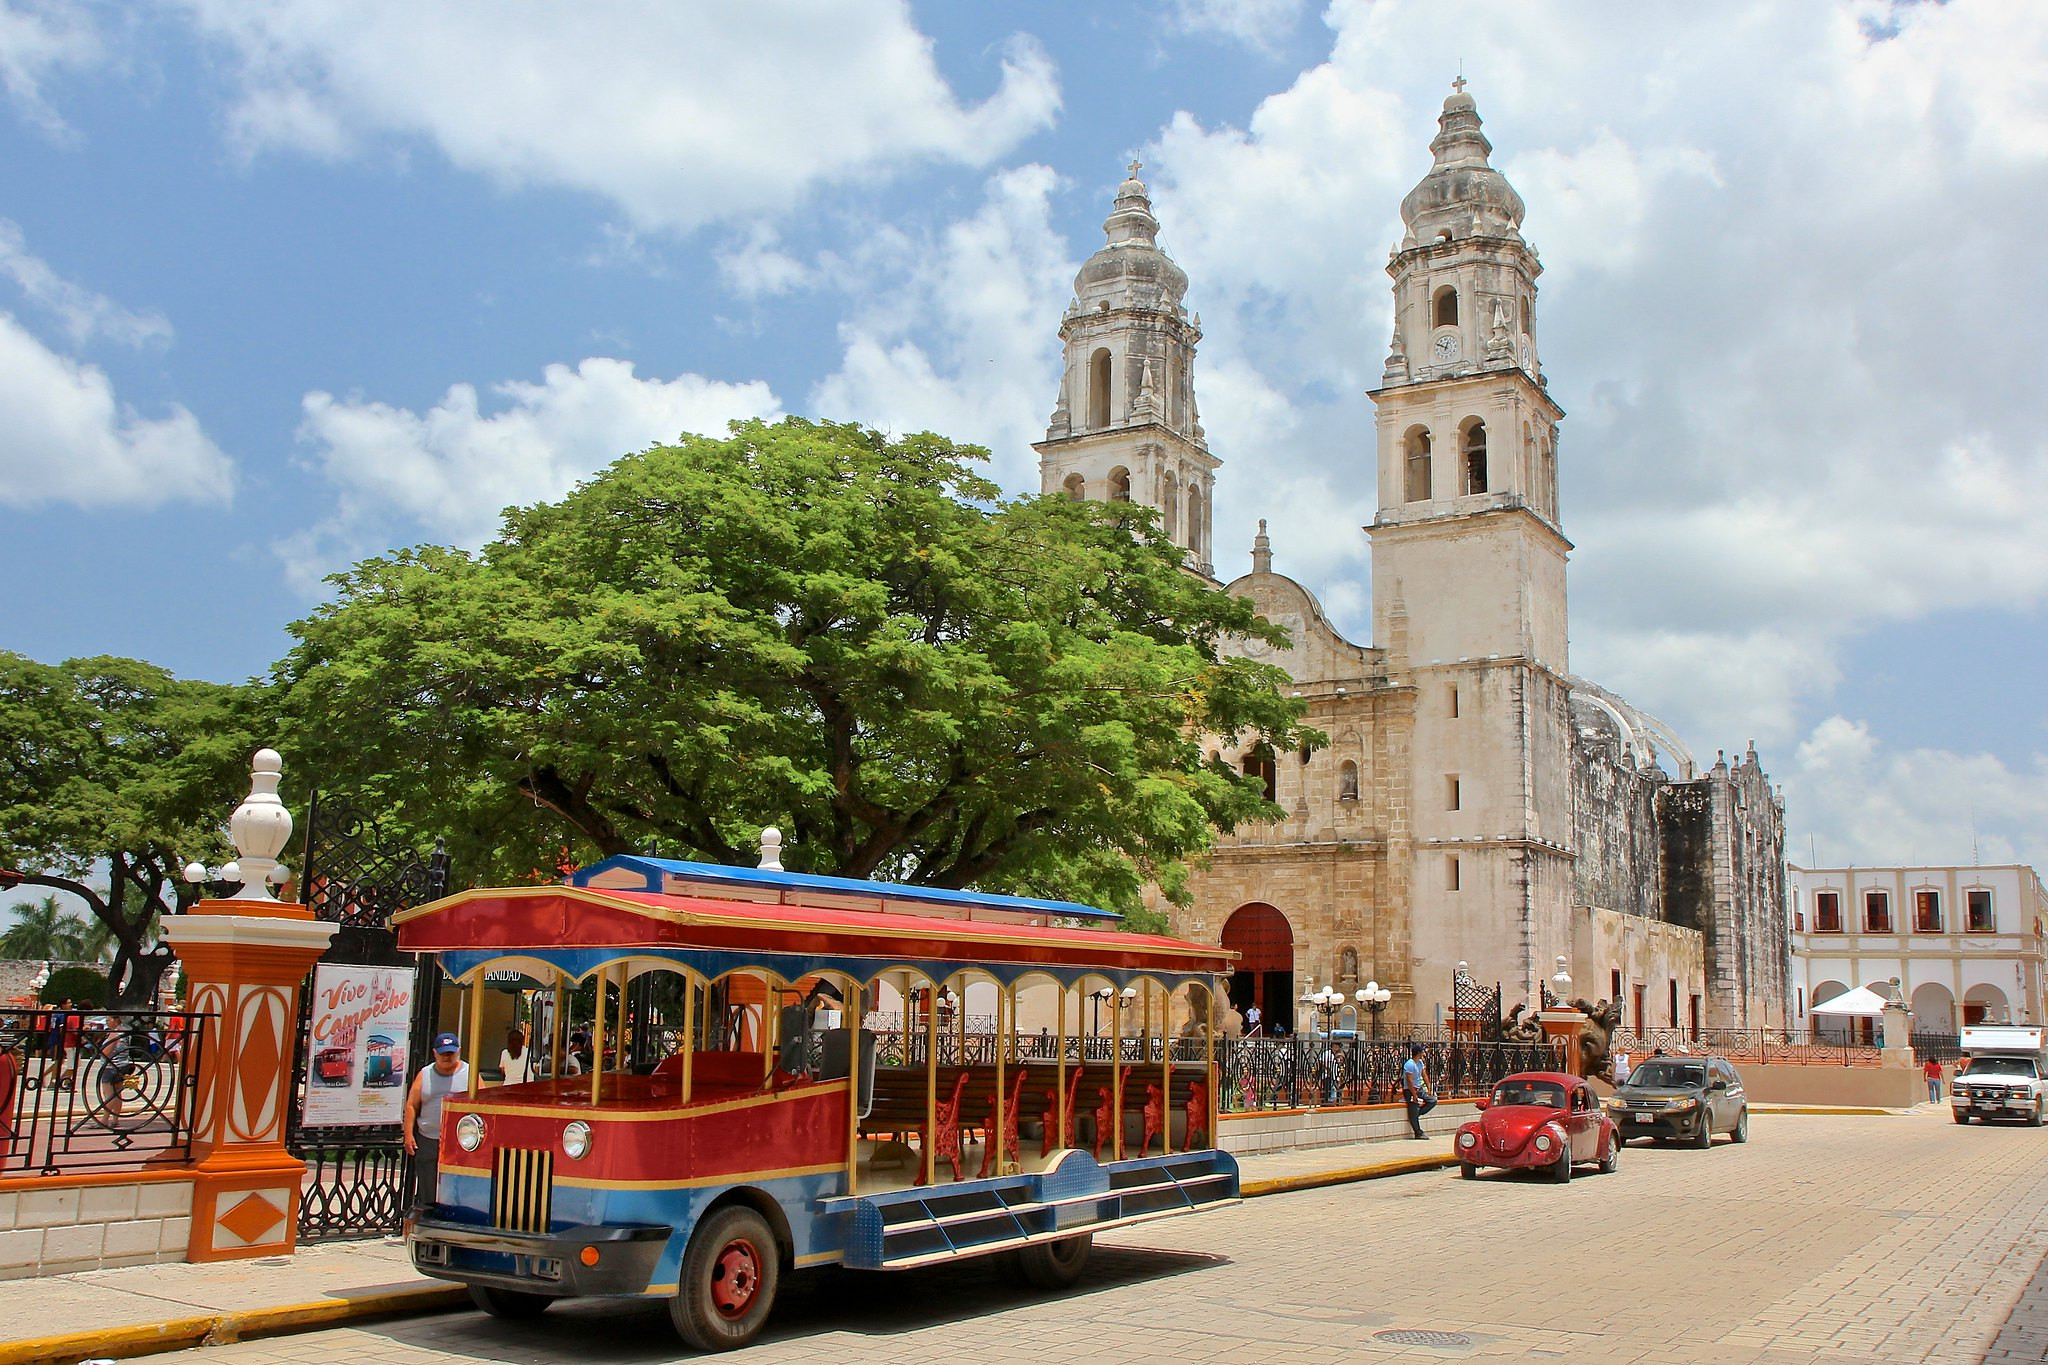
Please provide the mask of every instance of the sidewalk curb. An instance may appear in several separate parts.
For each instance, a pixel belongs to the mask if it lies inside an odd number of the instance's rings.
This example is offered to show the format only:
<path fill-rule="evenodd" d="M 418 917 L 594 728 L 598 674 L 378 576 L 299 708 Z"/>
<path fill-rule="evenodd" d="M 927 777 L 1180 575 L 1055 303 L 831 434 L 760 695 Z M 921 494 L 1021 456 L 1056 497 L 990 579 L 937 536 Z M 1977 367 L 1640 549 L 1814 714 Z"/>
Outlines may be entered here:
<path fill-rule="evenodd" d="M 1893 1116 L 1900 1116 L 1911 1111 L 1874 1106 L 1820 1106 L 1756 1104 L 1749 1107 L 1752 1113 L 1780 1115 L 1798 1115 L 1802 1114 L 1821 1115 Z"/>
<path fill-rule="evenodd" d="M 328 1298 L 285 1306 L 209 1314 L 100 1330 L 0 1342 L 0 1365 L 63 1365 L 89 1358 L 129 1358 L 259 1337 L 290 1334 L 364 1319 L 423 1315 L 468 1307 L 471 1300 L 461 1286 L 425 1285 L 351 1298 Z"/>
<path fill-rule="evenodd" d="M 1448 1168 L 1459 1164 L 1455 1154 L 1444 1153 L 1389 1160 L 1362 1166 L 1242 1182 L 1241 1193 L 1246 1199 L 1386 1177 Z"/>
<path fill-rule="evenodd" d="M 72 1365 L 86 1358 L 125 1359 L 253 1338 L 299 1333 L 367 1319 L 417 1316 L 468 1308 L 472 1302 L 463 1286 L 433 1284 L 350 1298 L 327 1298 L 289 1306 L 202 1315 L 136 1325 L 0 1343 L 0 1365 Z M 1241 1196 L 1252 1198 L 1444 1168 L 1458 1164 L 1454 1155 L 1425 1155 L 1321 1172 L 1243 1182 Z"/>

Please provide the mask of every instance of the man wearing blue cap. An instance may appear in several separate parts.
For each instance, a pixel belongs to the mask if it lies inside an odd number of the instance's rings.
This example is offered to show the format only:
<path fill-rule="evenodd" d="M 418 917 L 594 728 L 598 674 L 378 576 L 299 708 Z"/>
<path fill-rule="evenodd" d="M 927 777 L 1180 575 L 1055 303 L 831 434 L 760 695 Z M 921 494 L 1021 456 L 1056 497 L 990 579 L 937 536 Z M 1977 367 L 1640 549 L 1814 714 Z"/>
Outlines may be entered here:
<path fill-rule="evenodd" d="M 471 1071 L 461 1059 L 459 1038 L 452 1032 L 442 1032 L 435 1037 L 433 1066 L 414 1075 L 404 1107 L 404 1142 L 407 1153 L 414 1157 L 414 1183 L 408 1225 L 436 1201 L 439 1141 L 442 1125 L 443 1103 L 448 1095 L 467 1092 Z"/>

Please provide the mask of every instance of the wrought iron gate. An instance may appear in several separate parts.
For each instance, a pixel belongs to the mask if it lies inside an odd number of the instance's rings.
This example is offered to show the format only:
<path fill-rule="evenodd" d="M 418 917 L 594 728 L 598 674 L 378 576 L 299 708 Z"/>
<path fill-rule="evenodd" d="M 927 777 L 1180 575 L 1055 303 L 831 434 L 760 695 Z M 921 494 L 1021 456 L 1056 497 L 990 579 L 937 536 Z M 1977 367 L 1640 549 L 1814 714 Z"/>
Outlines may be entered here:
<path fill-rule="evenodd" d="M 316 918 L 341 925 L 321 962 L 348 965 L 417 967 L 406 1073 L 408 1079 L 426 1062 L 439 1001 L 439 971 L 433 956 L 400 953 L 389 920 L 399 911 L 443 895 L 447 887 L 448 857 L 440 844 L 429 857 L 396 844 L 347 798 L 314 794 L 307 820 L 302 880 L 305 900 Z M 302 1241 L 382 1235 L 400 1230 L 412 1174 L 400 1126 L 325 1128 L 304 1123 L 312 1050 L 308 1044 L 313 992 L 303 992 L 295 1049 L 293 1105 L 288 1133 L 289 1149 L 307 1163 L 297 1230 Z"/>

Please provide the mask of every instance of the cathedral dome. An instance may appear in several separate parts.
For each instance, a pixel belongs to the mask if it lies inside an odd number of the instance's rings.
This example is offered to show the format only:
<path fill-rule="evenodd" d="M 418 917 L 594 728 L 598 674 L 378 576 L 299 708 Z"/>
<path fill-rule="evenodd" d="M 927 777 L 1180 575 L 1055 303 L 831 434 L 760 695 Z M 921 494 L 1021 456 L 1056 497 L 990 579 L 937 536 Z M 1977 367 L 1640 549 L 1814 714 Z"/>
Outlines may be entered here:
<path fill-rule="evenodd" d="M 1147 185 L 1137 177 L 1138 163 L 1132 162 L 1128 178 L 1119 186 L 1113 210 L 1103 224 L 1108 243 L 1085 262 L 1075 279 L 1075 294 L 1086 303 L 1109 302 L 1114 306 L 1164 306 L 1177 310 L 1188 285 L 1187 275 L 1157 246 L 1158 221 L 1152 212 Z M 1125 298 L 1112 298 L 1121 291 Z"/>
<path fill-rule="evenodd" d="M 1478 235 L 1516 237 L 1526 209 L 1522 199 L 1501 173 L 1491 167 L 1487 159 L 1493 147 L 1484 136 L 1474 100 L 1459 87 L 1445 100 L 1439 120 L 1439 133 L 1430 145 L 1436 161 L 1427 175 L 1402 201 L 1401 214 L 1408 231 L 1406 245 Z"/>

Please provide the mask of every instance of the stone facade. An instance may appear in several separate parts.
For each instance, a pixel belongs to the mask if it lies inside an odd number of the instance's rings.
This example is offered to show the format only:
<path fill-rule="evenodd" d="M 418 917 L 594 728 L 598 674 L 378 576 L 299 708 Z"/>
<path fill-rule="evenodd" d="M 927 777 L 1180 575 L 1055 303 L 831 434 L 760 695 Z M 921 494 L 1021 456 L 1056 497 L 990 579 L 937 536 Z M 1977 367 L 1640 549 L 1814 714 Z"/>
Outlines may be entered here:
<path fill-rule="evenodd" d="M 1350 994 L 1373 979 L 1392 991 L 1384 1023 L 1435 1023 L 1448 1013 L 1458 965 L 1512 1001 L 1533 1000 L 1561 954 L 1586 999 L 1620 998 L 1630 1026 L 1784 1026 L 1792 1012 L 1783 861 L 1783 807 L 1753 751 L 1702 772 L 1669 728 L 1569 670 L 1565 533 L 1557 488 L 1560 410 L 1541 371 L 1535 317 L 1540 260 L 1520 235 L 1523 201 L 1496 169 L 1472 99 L 1459 89 L 1445 103 L 1429 172 L 1402 204 L 1405 236 L 1388 257 L 1396 324 L 1374 400 L 1377 513 L 1371 526 L 1373 646 L 1344 639 L 1307 588 L 1273 569 L 1273 546 L 1262 521 L 1248 573 L 1227 584 L 1291 634 L 1289 647 L 1246 652 L 1285 668 L 1329 748 L 1299 755 L 1216 745 L 1211 754 L 1265 781 L 1286 818 L 1222 834 L 1174 928 L 1246 955 L 1233 995 L 1241 1008 L 1256 998 L 1268 1023 L 1294 1020 L 1296 999 L 1322 983 Z M 1060 328 L 1068 362 L 1054 419 L 1039 450 L 1044 491 L 1151 502 L 1207 576 L 1206 532 L 1188 533 L 1186 489 L 1206 496 L 1218 464 L 1201 435 L 1188 368 L 1200 328 L 1181 305 L 1187 279 L 1159 248 L 1148 196 L 1134 166 Z"/>

